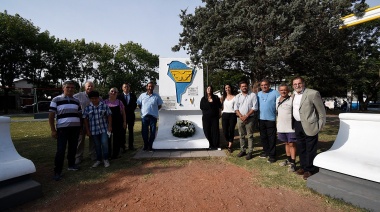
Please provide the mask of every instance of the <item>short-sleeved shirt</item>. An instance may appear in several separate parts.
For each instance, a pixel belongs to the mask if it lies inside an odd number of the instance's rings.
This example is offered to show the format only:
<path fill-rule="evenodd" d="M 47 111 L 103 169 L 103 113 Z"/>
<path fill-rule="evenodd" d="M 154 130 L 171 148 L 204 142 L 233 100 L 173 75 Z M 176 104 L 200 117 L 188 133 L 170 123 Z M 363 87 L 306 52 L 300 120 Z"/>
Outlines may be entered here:
<path fill-rule="evenodd" d="M 290 97 L 281 103 L 281 105 L 278 104 L 280 103 L 279 101 L 280 97 L 279 96 L 276 100 L 276 106 L 278 115 L 277 116 L 277 132 L 282 133 L 286 133 L 295 132 L 293 128 L 292 130 L 292 104 L 293 100 L 292 97 Z"/>
<path fill-rule="evenodd" d="M 142 93 L 137 100 L 137 105 L 140 105 L 141 107 L 141 117 L 145 117 L 146 115 L 150 115 L 156 118 L 158 118 L 159 114 L 158 113 L 158 107 L 163 104 L 163 102 L 161 98 L 158 94 L 154 93 L 153 92 L 150 96 L 146 93 Z"/>
<path fill-rule="evenodd" d="M 56 128 L 73 127 L 78 127 L 81 125 L 80 116 L 81 112 L 82 113 L 81 107 L 79 102 L 78 99 L 72 97 L 66 96 L 63 94 L 53 98 L 50 104 L 49 112 L 54 112 L 56 117 Z"/>
<path fill-rule="evenodd" d="M 276 90 L 271 89 L 266 93 L 265 93 L 261 91 L 258 93 L 258 97 L 260 116 L 260 120 L 275 121 L 276 119 L 276 100 L 280 95 L 278 91 Z"/>
<path fill-rule="evenodd" d="M 248 94 L 244 95 L 241 93 L 235 96 L 235 100 L 234 111 L 239 110 L 239 111 L 242 115 L 246 115 L 249 111 L 251 109 L 255 111 L 259 110 L 258 109 L 258 106 L 257 97 L 255 93 L 249 92 Z M 250 115 L 253 116 L 253 115 L 254 114 Z"/>
<path fill-rule="evenodd" d="M 98 135 L 104 133 L 106 133 L 108 128 L 108 118 L 112 113 L 110 109 L 107 105 L 100 101 L 98 106 L 94 106 L 91 102 L 85 109 L 83 113 L 83 118 L 87 118 L 89 124 L 91 135 Z"/>

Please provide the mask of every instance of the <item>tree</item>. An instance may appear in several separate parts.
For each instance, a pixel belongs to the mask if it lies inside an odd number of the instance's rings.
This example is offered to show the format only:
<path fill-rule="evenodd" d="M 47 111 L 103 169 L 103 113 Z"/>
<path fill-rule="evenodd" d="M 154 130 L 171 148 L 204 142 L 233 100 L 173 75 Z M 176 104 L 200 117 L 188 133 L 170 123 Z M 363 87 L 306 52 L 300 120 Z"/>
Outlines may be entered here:
<path fill-rule="evenodd" d="M 367 106 L 370 101 L 376 101 L 378 96 L 377 95 L 380 90 L 380 27 L 379 29 L 380 19 L 355 26 L 351 28 L 343 29 L 352 33 L 350 41 L 351 51 L 348 53 L 351 60 L 347 61 L 349 65 L 347 74 L 348 88 L 353 90 L 358 96 L 358 102 L 359 100 L 361 110 L 367 110 Z M 366 100 L 364 100 L 364 95 L 366 95 Z"/>
<path fill-rule="evenodd" d="M 210 67 L 228 70 L 238 70 L 250 76 L 252 82 L 266 78 L 277 81 L 293 75 L 301 75 L 306 76 L 312 81 L 311 85 L 323 90 L 321 84 L 327 80 L 333 80 L 340 76 L 346 55 L 341 54 L 342 48 L 346 46 L 347 34 L 337 28 L 341 23 L 340 16 L 351 13 L 351 2 L 343 0 L 332 1 L 328 0 L 313 1 L 303 0 L 290 1 L 286 0 L 205 0 L 205 6 L 196 8 L 194 14 L 188 14 L 184 9 L 180 15 L 183 30 L 180 36 L 179 43 L 171 49 L 177 51 L 183 48 L 190 54 L 194 63 L 202 62 L 207 63 Z"/>
<path fill-rule="evenodd" d="M 48 94 L 50 95 L 46 88 L 55 88 L 45 77 L 46 73 L 49 71 L 51 60 L 51 51 L 54 47 L 55 38 L 51 36 L 48 31 L 37 34 L 37 39 L 29 53 L 30 55 L 29 59 L 30 63 L 30 69 L 27 71 L 22 73 L 21 77 L 25 79 L 30 83 L 36 88 L 45 88 L 43 89 L 36 89 L 38 98 L 43 98 L 44 94 Z"/>
<path fill-rule="evenodd" d="M 159 64 L 159 60 L 158 55 L 155 55 L 149 52 L 140 45 L 132 42 L 128 42 L 128 43 L 120 45 L 116 52 L 115 57 L 115 72 L 109 77 L 111 77 L 109 86 L 119 85 L 119 88 L 125 82 L 130 83 L 132 89 L 137 92 L 144 91 L 145 89 L 145 85 L 150 81 L 155 81 L 158 77 L 158 73 L 157 69 Z"/>
<path fill-rule="evenodd" d="M 97 64 L 97 68 L 93 74 L 94 79 L 99 79 L 99 84 L 103 87 L 111 85 L 110 80 L 115 68 L 114 62 L 115 52 L 116 47 L 112 45 L 104 44 L 102 46 L 98 43 L 94 44 L 96 45 L 100 45 L 100 46 L 96 48 L 99 48 L 99 52 L 96 54 L 95 59 Z"/>
<path fill-rule="evenodd" d="M 31 69 L 30 64 L 30 53 L 35 46 L 39 32 L 39 28 L 35 27 L 33 23 L 21 17 L 17 14 L 14 16 L 10 15 L 5 11 L 4 13 L 0 13 L 0 79 L 5 98 L 7 99 L 9 92 L 13 85 L 14 79 L 19 78 L 21 74 L 25 73 Z M 7 101 L 4 101 L 4 112 L 8 114 L 8 106 Z"/>
<path fill-rule="evenodd" d="M 50 58 L 48 71 L 44 74 L 47 81 L 54 83 L 53 84 L 57 85 L 61 82 L 69 79 L 71 80 L 76 78 L 80 78 L 82 76 L 79 67 L 79 63 L 75 56 L 75 49 L 74 45 L 72 41 L 65 39 L 61 40 L 57 38 L 54 43 L 53 48 L 49 51 L 50 53 L 49 60 Z"/>

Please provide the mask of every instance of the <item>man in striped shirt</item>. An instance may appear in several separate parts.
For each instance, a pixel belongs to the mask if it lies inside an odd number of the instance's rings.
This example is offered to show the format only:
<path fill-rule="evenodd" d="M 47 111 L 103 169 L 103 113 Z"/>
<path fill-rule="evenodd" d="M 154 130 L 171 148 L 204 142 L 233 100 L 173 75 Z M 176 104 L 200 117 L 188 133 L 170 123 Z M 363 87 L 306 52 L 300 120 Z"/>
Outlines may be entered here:
<path fill-rule="evenodd" d="M 75 164 L 75 157 L 78 140 L 79 135 L 81 127 L 81 109 L 79 101 L 73 97 L 75 86 L 74 81 L 67 81 L 63 83 L 63 94 L 56 97 L 52 99 L 50 106 L 49 112 L 49 123 L 51 130 L 51 136 L 57 140 L 57 151 L 55 157 L 54 180 L 60 180 L 63 167 L 66 148 L 66 144 L 68 147 L 68 153 L 67 157 L 68 161 L 68 170 L 75 171 L 79 169 Z"/>

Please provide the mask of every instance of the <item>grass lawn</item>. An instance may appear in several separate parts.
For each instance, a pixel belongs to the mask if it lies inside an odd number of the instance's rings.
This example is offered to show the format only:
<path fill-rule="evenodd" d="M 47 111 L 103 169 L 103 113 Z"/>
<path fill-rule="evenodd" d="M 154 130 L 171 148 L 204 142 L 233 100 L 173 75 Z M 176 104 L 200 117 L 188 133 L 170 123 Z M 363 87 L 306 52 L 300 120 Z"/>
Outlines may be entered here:
<path fill-rule="evenodd" d="M 88 159 L 83 161 L 81 167 L 86 171 L 71 172 L 69 177 L 58 183 L 52 180 L 54 164 L 54 158 L 56 150 L 56 141 L 50 137 L 50 131 L 48 121 L 33 121 L 33 116 L 20 118 L 12 117 L 12 120 L 22 120 L 21 122 L 11 122 L 11 134 L 12 140 L 19 154 L 24 157 L 33 161 L 38 171 L 32 175 L 33 179 L 42 184 L 44 197 L 36 200 L 36 204 L 41 204 L 52 201 L 59 195 L 69 188 L 82 184 L 90 184 L 96 182 L 107 180 L 107 176 L 120 170 L 141 165 L 141 160 L 136 160 L 132 159 L 135 152 L 128 151 L 123 157 L 114 162 L 111 161 L 111 166 L 106 169 L 91 169 L 92 162 Z M 254 158 L 249 161 L 235 156 L 238 153 L 239 143 L 236 139 L 234 143 L 235 152 L 227 158 L 214 158 L 211 160 L 219 160 L 223 163 L 231 163 L 244 168 L 252 172 L 252 182 L 257 183 L 262 186 L 276 188 L 280 187 L 293 190 L 297 192 L 301 195 L 311 195 L 318 199 L 323 198 L 325 203 L 344 211 L 361 211 L 361 210 L 343 202 L 315 193 L 306 187 L 306 182 L 299 176 L 287 172 L 287 168 L 278 166 L 278 162 L 285 159 L 284 145 L 280 144 L 277 146 L 278 158 L 279 161 L 274 164 L 268 164 L 265 159 L 257 157 L 261 152 L 261 145 L 259 141 L 258 133 L 255 133 L 254 154 Z M 325 128 L 320 134 L 320 146 L 319 151 L 325 151 L 329 149 L 334 141 L 338 131 L 339 120 L 336 116 L 335 118 L 329 118 Z M 192 160 L 206 160 L 204 159 L 170 159 L 154 160 L 153 162 L 159 166 L 166 164 L 174 166 L 180 166 L 187 163 Z M 135 128 L 135 148 L 142 148 L 141 127 L 141 123 L 138 113 Z M 85 153 L 87 157 L 88 145 L 88 141 L 86 138 L 86 146 Z M 67 160 L 65 159 L 64 174 L 67 164 Z M 222 147 L 227 146 L 222 142 Z"/>

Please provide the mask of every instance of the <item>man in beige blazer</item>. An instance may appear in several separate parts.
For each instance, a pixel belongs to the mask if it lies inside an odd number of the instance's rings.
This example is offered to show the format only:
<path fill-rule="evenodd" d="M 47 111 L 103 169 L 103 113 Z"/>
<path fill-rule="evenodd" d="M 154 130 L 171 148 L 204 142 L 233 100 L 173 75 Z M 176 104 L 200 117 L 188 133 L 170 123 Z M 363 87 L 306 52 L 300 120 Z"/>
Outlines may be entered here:
<path fill-rule="evenodd" d="M 318 133 L 323 127 L 326 121 L 326 113 L 324 105 L 320 95 L 318 91 L 311 89 L 305 88 L 305 80 L 301 77 L 297 77 L 293 79 L 293 86 L 294 90 L 293 99 L 293 112 L 294 126 L 297 139 L 297 148 L 299 153 L 300 161 L 300 167 L 296 173 L 303 176 L 304 181 L 305 180 L 317 171 L 316 167 L 313 165 L 313 161 L 317 153 Z"/>

